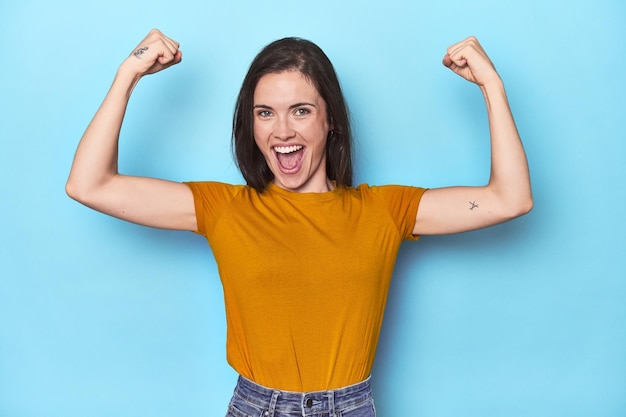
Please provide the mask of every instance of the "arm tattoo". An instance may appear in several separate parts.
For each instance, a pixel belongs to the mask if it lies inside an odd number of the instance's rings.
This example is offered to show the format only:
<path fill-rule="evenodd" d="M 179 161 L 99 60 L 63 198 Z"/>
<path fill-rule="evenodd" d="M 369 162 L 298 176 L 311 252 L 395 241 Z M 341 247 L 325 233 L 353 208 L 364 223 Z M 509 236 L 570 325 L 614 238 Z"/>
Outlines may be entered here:
<path fill-rule="evenodd" d="M 479 205 L 475 202 L 477 201 L 472 201 L 474 202 L 470 202 L 468 203 L 472 206 L 468 209 L 471 211 L 472 211 L 476 208 L 479 208 Z"/>
<path fill-rule="evenodd" d="M 141 59 L 141 55 L 150 48 L 146 47 L 143 47 L 138 49 L 132 54 L 135 56 L 135 57 Z"/>

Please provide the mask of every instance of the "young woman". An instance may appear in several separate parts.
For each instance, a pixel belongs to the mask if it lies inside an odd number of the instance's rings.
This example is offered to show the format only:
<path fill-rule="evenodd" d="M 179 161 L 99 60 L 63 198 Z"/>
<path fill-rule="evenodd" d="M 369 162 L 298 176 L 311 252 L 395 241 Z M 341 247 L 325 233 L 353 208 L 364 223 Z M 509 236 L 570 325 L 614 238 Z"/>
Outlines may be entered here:
<path fill-rule="evenodd" d="M 229 416 L 305 416 L 375 416 L 369 378 L 373 362 L 394 262 L 402 240 L 416 240 L 422 234 L 456 233 L 491 226 L 527 213 L 533 205 L 526 158 L 499 75 L 476 39 L 471 37 L 450 47 L 442 60 L 449 69 L 479 86 L 487 104 L 491 141 L 491 176 L 487 185 L 480 187 L 455 187 L 426 190 L 418 187 L 352 185 L 351 133 L 346 104 L 333 66 L 321 49 L 309 41 L 296 38 L 279 39 L 264 48 L 253 61 L 238 96 L 233 123 L 233 141 L 237 162 L 247 185 L 234 185 L 215 182 L 178 183 L 117 173 L 117 143 L 129 96 L 140 78 L 182 62 L 178 43 L 154 29 L 121 65 L 110 90 L 80 142 L 66 187 L 68 195 L 95 210 L 146 226 L 193 231 L 205 236 L 212 248 L 223 284 L 227 319 L 227 352 L 229 364 L 241 375 L 229 407 Z"/>

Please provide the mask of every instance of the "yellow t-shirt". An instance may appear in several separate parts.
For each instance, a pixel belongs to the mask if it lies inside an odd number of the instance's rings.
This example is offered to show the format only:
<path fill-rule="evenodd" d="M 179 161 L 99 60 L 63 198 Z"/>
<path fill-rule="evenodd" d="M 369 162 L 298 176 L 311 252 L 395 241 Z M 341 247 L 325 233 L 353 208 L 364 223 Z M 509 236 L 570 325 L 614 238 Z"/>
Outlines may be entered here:
<path fill-rule="evenodd" d="M 193 192 L 199 233 L 207 238 L 215 257 L 224 291 L 227 325 L 227 358 L 230 365 L 243 376 L 259 384 L 277 389 L 300 392 L 333 389 L 360 382 L 369 376 L 373 363 L 395 259 L 402 240 L 417 240 L 412 234 L 419 202 L 425 189 L 415 187 L 362 185 L 355 188 L 339 187 L 327 193 L 292 193 L 272 184 L 262 194 L 247 186 L 208 182 L 189 182 L 189 186 Z"/>

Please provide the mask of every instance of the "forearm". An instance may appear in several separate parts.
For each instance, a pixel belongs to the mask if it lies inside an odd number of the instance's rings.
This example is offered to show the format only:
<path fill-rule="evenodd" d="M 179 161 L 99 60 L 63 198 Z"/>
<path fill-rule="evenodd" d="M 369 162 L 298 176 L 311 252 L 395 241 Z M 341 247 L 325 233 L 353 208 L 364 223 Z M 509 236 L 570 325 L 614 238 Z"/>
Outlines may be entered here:
<path fill-rule="evenodd" d="M 532 197 L 528 165 L 522 143 L 513 118 L 502 82 L 500 80 L 481 87 L 487 108 L 491 141 L 491 173 L 488 187 L 496 196 L 505 209 L 513 211 L 514 214 L 527 212 L 532 206 Z"/>
<path fill-rule="evenodd" d="M 491 145 L 491 173 L 489 182 L 486 186 L 474 187 L 450 187 L 427 190 L 422 197 L 413 231 L 415 235 L 426 234 L 458 233 L 495 225 L 527 213 L 533 206 L 528 166 L 525 154 L 509 105 L 503 84 L 493 65 L 475 37 L 469 37 L 463 41 L 449 47 L 443 60 L 443 64 L 462 77 L 480 86 L 487 108 L 489 122 Z"/>
<path fill-rule="evenodd" d="M 67 192 L 74 198 L 78 198 L 95 190 L 117 175 L 118 143 L 120 131 L 129 99 L 132 91 L 139 78 L 121 67 L 116 76 L 103 102 L 90 123 L 79 143 L 74 159 L 67 184 Z"/>

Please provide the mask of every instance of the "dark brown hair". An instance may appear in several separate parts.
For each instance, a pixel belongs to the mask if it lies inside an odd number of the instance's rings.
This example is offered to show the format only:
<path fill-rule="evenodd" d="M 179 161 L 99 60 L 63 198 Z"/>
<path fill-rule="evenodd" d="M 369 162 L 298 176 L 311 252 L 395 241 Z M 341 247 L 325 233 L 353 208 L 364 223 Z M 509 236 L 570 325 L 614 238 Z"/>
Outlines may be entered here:
<path fill-rule="evenodd" d="M 247 184 L 261 193 L 274 177 L 254 140 L 253 123 L 253 97 L 258 82 L 264 75 L 289 71 L 299 71 L 313 84 L 326 104 L 328 121 L 332 129 L 326 145 L 326 169 L 328 178 L 335 181 L 337 186 L 351 186 L 353 177 L 351 147 L 352 139 L 348 111 L 334 67 L 323 51 L 315 43 L 299 38 L 289 37 L 272 42 L 260 51 L 253 61 L 245 77 L 236 102 L 233 120 L 233 149 L 236 162 Z"/>

